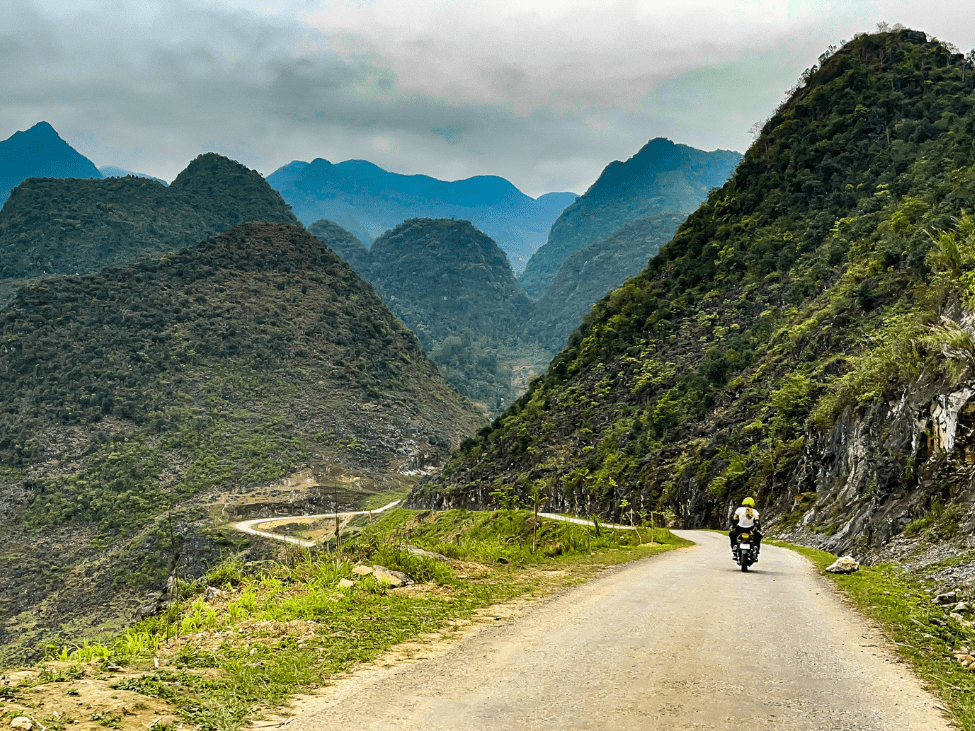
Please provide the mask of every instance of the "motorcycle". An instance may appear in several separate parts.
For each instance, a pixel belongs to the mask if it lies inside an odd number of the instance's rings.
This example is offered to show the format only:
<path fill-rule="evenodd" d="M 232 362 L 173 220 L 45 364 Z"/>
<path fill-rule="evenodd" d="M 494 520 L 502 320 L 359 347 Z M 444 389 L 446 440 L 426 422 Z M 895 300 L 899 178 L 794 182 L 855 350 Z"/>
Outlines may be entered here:
<path fill-rule="evenodd" d="M 749 567 L 758 560 L 758 547 L 755 541 L 757 537 L 753 535 L 751 531 L 746 531 L 739 534 L 735 543 L 733 550 L 733 555 L 735 562 L 739 564 L 742 572 L 747 572 Z"/>

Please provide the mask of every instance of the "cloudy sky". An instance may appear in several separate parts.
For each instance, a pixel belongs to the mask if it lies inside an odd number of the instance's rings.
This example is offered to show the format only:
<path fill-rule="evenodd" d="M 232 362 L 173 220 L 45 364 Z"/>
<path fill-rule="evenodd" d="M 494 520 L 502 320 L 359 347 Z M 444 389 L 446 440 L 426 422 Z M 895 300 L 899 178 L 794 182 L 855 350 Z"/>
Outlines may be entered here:
<path fill-rule="evenodd" d="M 629 158 L 652 137 L 662 136 L 703 149 L 746 149 L 751 139 L 748 128 L 776 108 L 784 93 L 825 48 L 886 22 L 915 27 L 967 51 L 975 45 L 975 4 L 955 0 L 678 0 L 338 0 L 0 0 L 0 140 L 43 119 L 98 166 L 113 165 L 171 180 L 198 153 L 216 150 L 266 174 L 291 161 L 366 159 L 393 171 L 456 179 L 482 174 L 503 175 L 532 196 L 555 190 L 585 191 L 609 161 Z"/>

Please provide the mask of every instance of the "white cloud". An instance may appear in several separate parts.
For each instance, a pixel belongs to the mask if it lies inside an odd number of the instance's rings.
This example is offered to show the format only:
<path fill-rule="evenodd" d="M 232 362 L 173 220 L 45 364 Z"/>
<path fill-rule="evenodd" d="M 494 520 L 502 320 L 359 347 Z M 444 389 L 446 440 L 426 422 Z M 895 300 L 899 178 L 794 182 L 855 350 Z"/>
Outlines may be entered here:
<path fill-rule="evenodd" d="M 660 135 L 699 147 L 745 149 L 750 125 L 774 109 L 785 91 L 825 47 L 886 20 L 917 27 L 967 49 L 975 44 L 975 10 L 945 0 L 836 2 L 828 0 L 642 2 L 520 1 L 318 0 L 191 2 L 187 0 L 97 0 L 84 3 L 36 0 L 7 9 L 0 30 L 0 138 L 45 119 L 98 165 L 114 164 L 171 179 L 198 153 L 214 148 L 266 173 L 292 160 L 365 158 L 391 170 L 455 178 L 491 173 L 504 175 L 531 194 L 560 189 L 585 190 L 609 161 L 633 155 L 648 139 Z"/>

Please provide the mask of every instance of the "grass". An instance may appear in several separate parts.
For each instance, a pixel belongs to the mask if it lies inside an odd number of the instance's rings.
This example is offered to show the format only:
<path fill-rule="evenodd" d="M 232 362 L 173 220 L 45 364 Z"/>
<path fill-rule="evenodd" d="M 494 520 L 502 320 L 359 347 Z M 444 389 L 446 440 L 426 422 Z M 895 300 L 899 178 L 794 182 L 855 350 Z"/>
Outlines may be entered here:
<path fill-rule="evenodd" d="M 962 647 L 975 648 L 975 630 L 967 628 L 948 616 L 946 609 L 932 603 L 932 594 L 928 583 L 913 576 L 897 565 L 888 563 L 862 567 L 855 573 L 847 575 L 826 574 L 862 613 L 880 625 L 896 645 L 897 652 L 908 661 L 927 687 L 942 698 L 955 724 L 965 731 L 975 731 L 975 675 L 954 660 L 952 653 Z M 807 557 L 821 572 L 837 558 L 834 554 L 770 540 L 772 544 L 787 547 Z"/>
<path fill-rule="evenodd" d="M 410 494 L 411 486 L 406 486 L 402 488 L 384 491 L 370 495 L 359 510 L 375 510 L 397 500 L 403 500 Z"/>
<path fill-rule="evenodd" d="M 238 559 L 227 561 L 200 581 L 181 586 L 181 603 L 160 615 L 133 626 L 113 643 L 52 652 L 51 658 L 67 663 L 97 662 L 104 667 L 123 667 L 126 676 L 112 686 L 160 698 L 171 704 L 186 721 L 203 730 L 235 731 L 265 708 L 280 704 L 296 693 L 317 688 L 334 675 L 371 660 L 394 645 L 433 632 L 446 631 L 481 608 L 526 594 L 542 594 L 584 581 L 605 567 L 687 545 L 686 541 L 658 529 L 656 545 L 640 545 L 636 532 L 536 520 L 528 511 L 469 512 L 456 510 L 439 513 L 394 509 L 366 527 L 338 553 L 294 548 L 285 563 L 249 567 Z M 418 583 L 408 591 L 394 591 L 371 576 L 358 577 L 351 572 L 357 564 L 377 564 L 406 573 Z M 407 543 L 457 559 L 450 563 L 411 554 L 401 546 Z M 214 587 L 221 593 L 207 600 L 207 587 Z M 342 587 L 342 579 L 355 584 Z"/>

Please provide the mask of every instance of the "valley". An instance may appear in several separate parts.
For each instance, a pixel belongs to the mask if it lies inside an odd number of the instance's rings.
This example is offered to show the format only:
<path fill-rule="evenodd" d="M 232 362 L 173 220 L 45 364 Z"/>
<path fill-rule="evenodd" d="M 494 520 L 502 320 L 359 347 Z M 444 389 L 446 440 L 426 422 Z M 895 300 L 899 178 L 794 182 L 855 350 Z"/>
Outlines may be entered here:
<path fill-rule="evenodd" d="M 748 722 L 786 729 L 975 728 L 975 55 L 915 29 L 884 25 L 824 51 L 762 123 L 746 153 L 702 150 L 655 136 L 628 159 L 609 162 L 584 194 L 524 194 L 504 178 L 484 174 L 455 181 L 394 173 L 366 160 L 293 162 L 267 176 L 212 151 L 196 156 L 170 184 L 143 176 L 107 177 L 43 122 L 0 143 L 0 281 L 0 668 L 0 721 L 27 731 L 83 729 L 238 731 L 255 723 L 304 727 L 512 727 L 732 728 Z M 756 500 L 768 538 L 755 571 L 738 572 L 721 533 L 745 496 Z M 855 574 L 823 577 L 839 554 L 857 559 Z M 298 693 L 307 696 L 287 722 L 275 714 Z"/>

